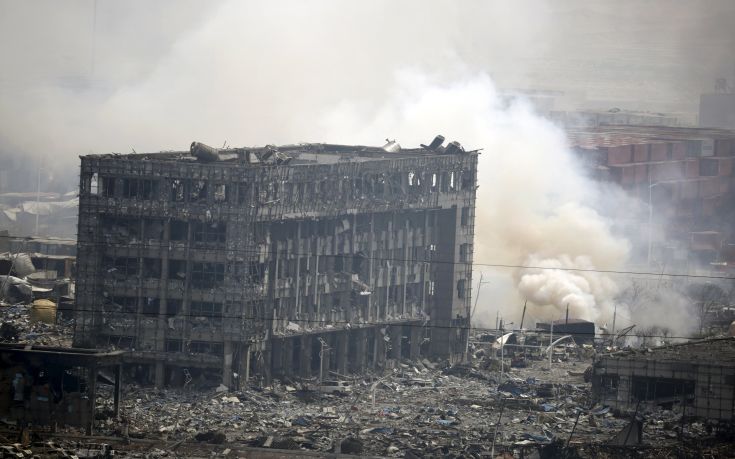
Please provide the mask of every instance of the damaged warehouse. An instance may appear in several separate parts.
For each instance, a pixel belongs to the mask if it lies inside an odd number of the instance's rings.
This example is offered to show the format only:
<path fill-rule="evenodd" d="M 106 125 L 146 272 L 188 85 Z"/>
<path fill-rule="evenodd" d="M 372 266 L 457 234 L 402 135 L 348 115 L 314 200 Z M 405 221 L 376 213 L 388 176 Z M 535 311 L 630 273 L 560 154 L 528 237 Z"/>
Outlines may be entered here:
<path fill-rule="evenodd" d="M 592 365 L 592 389 L 594 397 L 602 403 L 621 410 L 638 410 L 647 405 L 667 407 L 679 406 L 684 417 L 732 422 L 735 417 L 735 366 L 732 359 L 735 354 L 735 339 L 729 337 L 704 340 L 641 350 L 627 350 L 599 356 Z"/>
<path fill-rule="evenodd" d="M 139 380 L 162 385 L 182 385 L 194 379 L 236 387 L 253 376 L 268 381 L 275 376 L 325 377 L 331 372 L 341 374 L 388 366 L 387 360 L 433 356 L 459 362 L 466 351 L 472 268 L 477 151 L 465 151 L 456 141 L 444 146 L 440 135 L 428 146 L 403 150 L 395 141 L 379 147 L 308 144 L 258 148 L 214 149 L 194 141 L 189 152 L 81 156 L 75 346 L 128 349 L 127 361 Z"/>

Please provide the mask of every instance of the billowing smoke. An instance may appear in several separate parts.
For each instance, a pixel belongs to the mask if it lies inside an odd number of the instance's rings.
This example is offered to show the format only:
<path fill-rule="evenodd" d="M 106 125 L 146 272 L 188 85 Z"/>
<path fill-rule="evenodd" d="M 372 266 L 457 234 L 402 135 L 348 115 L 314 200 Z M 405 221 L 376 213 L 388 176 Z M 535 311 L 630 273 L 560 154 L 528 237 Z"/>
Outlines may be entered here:
<path fill-rule="evenodd" d="M 184 149 L 194 139 L 216 146 L 316 141 L 379 144 L 388 136 L 409 147 L 424 143 L 438 132 L 471 148 L 481 148 L 475 258 L 490 284 L 483 286 L 477 321 L 488 326 L 496 314 L 518 321 L 524 300 L 529 300 L 529 320 L 559 318 L 568 305 L 573 316 L 607 322 L 620 286 L 615 277 L 595 270 L 617 270 L 625 265 L 630 245 L 614 228 L 608 193 L 583 176 L 561 130 L 537 114 L 523 99 L 501 97 L 491 77 L 506 87 L 535 87 L 594 93 L 598 100 L 646 100 L 649 95 L 664 108 L 674 94 L 677 107 L 692 107 L 680 94 L 694 95 L 722 69 L 720 56 L 733 52 L 733 37 L 726 25 L 734 10 L 730 2 L 703 2 L 662 21 L 659 13 L 664 2 L 623 7 L 580 0 L 578 8 L 589 8 L 580 22 L 577 7 L 555 8 L 553 2 L 480 2 L 464 7 L 454 2 L 352 2 L 347 10 L 341 2 L 274 2 L 269 4 L 228 1 L 203 8 L 198 2 L 134 3 L 125 10 L 113 3 L 77 1 L 56 8 L 54 16 L 35 2 L 2 8 L 0 49 L 6 66 L 0 84 L 0 151 L 46 155 L 46 164 L 73 176 L 77 167 L 76 154 Z M 682 42 L 691 43 L 693 34 L 709 45 L 708 52 L 660 52 Z M 679 75 L 678 69 L 692 69 L 687 55 L 712 58 L 696 75 Z M 639 47 L 640 37 L 662 37 L 662 43 Z M 700 21 L 687 27 L 686 40 L 677 39 L 681 22 Z M 629 39 L 639 54 L 632 56 L 619 52 Z M 630 71 L 643 60 L 650 64 Z"/>

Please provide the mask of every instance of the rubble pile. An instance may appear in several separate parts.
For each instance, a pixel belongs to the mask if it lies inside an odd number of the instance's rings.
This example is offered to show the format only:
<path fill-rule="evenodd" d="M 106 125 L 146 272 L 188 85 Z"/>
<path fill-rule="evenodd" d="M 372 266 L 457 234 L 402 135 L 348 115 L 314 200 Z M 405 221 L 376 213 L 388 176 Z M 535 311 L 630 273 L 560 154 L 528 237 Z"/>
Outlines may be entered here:
<path fill-rule="evenodd" d="M 169 442 L 183 441 L 228 446 L 235 444 L 266 448 L 408 457 L 447 456 L 481 457 L 491 452 L 495 438 L 495 451 L 530 452 L 559 439 L 572 439 L 573 444 L 598 442 L 612 436 L 630 421 L 625 418 L 616 418 L 609 409 L 589 407 L 589 391 L 582 376 L 570 377 L 569 371 L 578 367 L 576 363 L 558 363 L 544 378 L 529 376 L 528 373 L 544 374 L 542 370 L 532 368 L 540 362 L 523 369 L 513 369 L 499 385 L 494 381 L 497 377 L 472 366 L 437 369 L 428 361 L 401 364 L 387 376 L 367 375 L 354 381 L 348 394 L 328 394 L 310 390 L 311 384 L 278 381 L 266 388 L 250 387 L 242 391 L 174 389 L 162 390 L 129 385 L 124 394 L 120 420 L 101 419 L 96 430 L 106 435 L 153 439 Z M 107 399 L 100 411 L 109 411 L 112 399 Z"/>
<path fill-rule="evenodd" d="M 63 347 L 72 347 L 73 323 L 70 321 L 59 318 L 55 323 L 48 323 L 34 316 L 33 304 L 29 303 L 19 303 L 11 305 L 0 303 L 0 342 L 19 343 Z"/>

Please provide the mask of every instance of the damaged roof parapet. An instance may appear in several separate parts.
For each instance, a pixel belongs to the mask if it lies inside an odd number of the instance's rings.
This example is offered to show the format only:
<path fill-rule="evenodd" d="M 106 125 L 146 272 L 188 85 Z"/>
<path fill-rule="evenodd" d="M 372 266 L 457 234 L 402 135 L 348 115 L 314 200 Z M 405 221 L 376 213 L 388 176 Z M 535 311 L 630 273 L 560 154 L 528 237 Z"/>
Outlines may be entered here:
<path fill-rule="evenodd" d="M 229 150 L 224 150 L 224 154 L 221 155 L 219 150 L 202 143 L 194 141 L 190 147 L 190 154 L 200 162 L 215 162 L 224 160 L 238 159 L 249 164 L 269 164 L 284 165 L 289 163 L 293 158 L 280 152 L 276 146 L 271 145 L 267 145 L 263 148 L 250 150 L 241 149 Z M 232 154 L 233 150 L 235 154 Z"/>
<path fill-rule="evenodd" d="M 402 158 L 425 156 L 466 154 L 475 154 L 480 150 L 465 150 L 460 143 L 455 141 L 443 146 L 444 137 L 438 134 L 429 145 L 421 144 L 419 148 L 404 148 L 395 140 L 386 139 L 386 143 L 378 147 L 372 146 L 313 143 L 289 144 L 280 146 L 270 145 L 259 147 L 215 148 L 197 141 L 192 141 L 188 152 L 178 151 L 164 151 L 156 153 L 140 153 L 124 154 L 114 153 L 91 155 L 86 156 L 101 158 L 119 157 L 142 160 L 173 161 L 195 161 L 201 163 L 240 164 L 269 166 L 279 165 L 315 163 L 332 163 L 342 161 L 363 161 L 375 159 Z"/>

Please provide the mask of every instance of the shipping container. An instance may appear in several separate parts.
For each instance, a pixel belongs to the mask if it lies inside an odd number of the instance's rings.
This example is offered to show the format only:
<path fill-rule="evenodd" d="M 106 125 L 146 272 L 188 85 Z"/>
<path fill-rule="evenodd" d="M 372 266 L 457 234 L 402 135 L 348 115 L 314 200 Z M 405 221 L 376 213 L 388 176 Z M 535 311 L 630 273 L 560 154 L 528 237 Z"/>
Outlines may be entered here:
<path fill-rule="evenodd" d="M 650 145 L 650 161 L 665 161 L 669 159 L 667 152 L 667 144 L 654 144 Z"/>
<path fill-rule="evenodd" d="M 649 162 L 649 149 L 650 145 L 641 144 L 639 145 L 634 145 L 633 150 L 633 162 Z"/>
<path fill-rule="evenodd" d="M 685 173 L 686 178 L 695 178 L 699 177 L 699 159 L 691 159 L 686 162 L 686 175 Z"/>
<path fill-rule="evenodd" d="M 730 140 L 717 140 L 715 143 L 715 156 L 733 156 L 732 146 L 733 142 Z"/>
<path fill-rule="evenodd" d="M 607 149 L 608 155 L 607 165 L 617 165 L 630 163 L 632 158 L 632 151 L 631 146 L 617 146 L 615 147 L 610 147 Z"/>
<path fill-rule="evenodd" d="M 672 144 L 673 149 L 672 150 L 672 159 L 677 160 L 682 160 L 686 158 L 686 145 L 682 142 L 677 142 Z"/>

